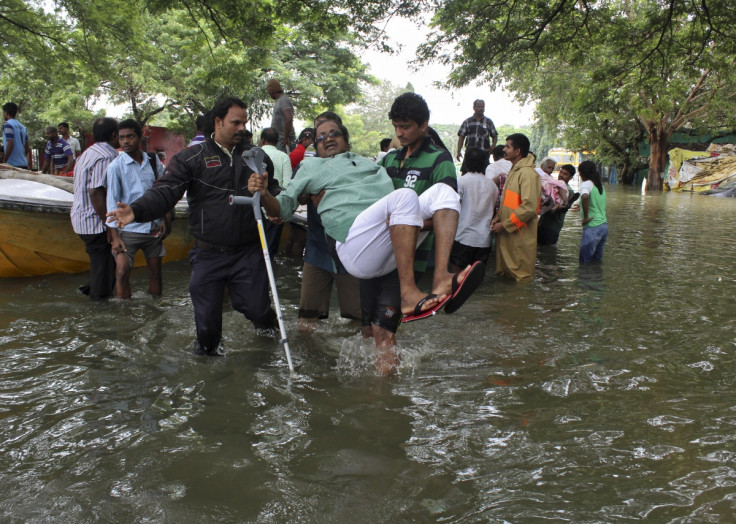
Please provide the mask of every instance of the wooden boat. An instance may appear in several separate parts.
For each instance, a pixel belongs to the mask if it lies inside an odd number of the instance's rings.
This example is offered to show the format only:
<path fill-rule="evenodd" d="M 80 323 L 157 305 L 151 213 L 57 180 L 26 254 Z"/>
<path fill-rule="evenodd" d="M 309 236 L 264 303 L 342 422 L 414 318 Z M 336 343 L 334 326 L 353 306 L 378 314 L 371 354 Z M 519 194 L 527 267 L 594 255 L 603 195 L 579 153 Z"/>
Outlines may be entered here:
<path fill-rule="evenodd" d="M 89 260 L 82 241 L 73 231 L 70 214 L 73 198 L 73 184 L 71 178 L 48 175 L 37 175 L 24 170 L 10 169 L 3 165 L 0 175 L 0 278 L 39 276 L 58 273 L 77 273 L 89 270 Z M 167 252 L 163 263 L 185 259 L 194 242 L 189 232 L 187 216 L 188 207 L 184 199 L 175 207 L 176 215 L 171 234 L 163 241 Z M 306 226 L 306 209 L 304 205 L 294 215 L 294 222 Z M 136 253 L 135 267 L 146 266 L 143 252 Z M 289 227 L 283 230 L 281 246 L 285 244 L 289 234 Z"/>
<path fill-rule="evenodd" d="M 0 180 L 0 278 L 38 276 L 57 273 L 77 273 L 89 270 L 89 260 L 82 241 L 73 231 L 70 216 L 73 195 L 69 192 L 46 184 L 29 180 L 13 178 Z M 180 260 L 186 257 L 193 244 L 186 219 L 186 202 L 177 205 L 176 218 L 172 232 L 164 241 L 167 253 L 163 262 Z M 136 257 L 136 266 L 146 265 L 144 255 L 140 251 Z"/>

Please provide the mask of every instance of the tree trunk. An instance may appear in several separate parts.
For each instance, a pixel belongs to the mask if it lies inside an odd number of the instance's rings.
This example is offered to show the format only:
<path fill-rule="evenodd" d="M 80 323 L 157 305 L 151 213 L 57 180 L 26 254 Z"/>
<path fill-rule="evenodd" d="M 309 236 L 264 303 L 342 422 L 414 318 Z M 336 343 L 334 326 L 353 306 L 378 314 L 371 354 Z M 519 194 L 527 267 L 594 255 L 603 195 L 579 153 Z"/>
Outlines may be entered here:
<path fill-rule="evenodd" d="M 669 133 L 664 132 L 661 124 L 649 126 L 648 135 L 650 145 L 649 172 L 647 182 L 647 190 L 658 190 L 662 189 L 662 179 L 660 175 L 664 170 L 669 141 Z"/>

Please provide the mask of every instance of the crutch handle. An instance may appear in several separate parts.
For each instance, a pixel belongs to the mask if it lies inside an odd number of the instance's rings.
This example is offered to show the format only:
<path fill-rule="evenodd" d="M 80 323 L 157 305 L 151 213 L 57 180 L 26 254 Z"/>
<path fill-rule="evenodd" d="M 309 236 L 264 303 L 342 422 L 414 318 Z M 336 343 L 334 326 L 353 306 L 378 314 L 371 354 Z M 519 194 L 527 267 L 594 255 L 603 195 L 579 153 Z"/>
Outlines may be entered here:
<path fill-rule="evenodd" d="M 246 196 L 241 196 L 229 195 L 229 205 L 251 205 L 255 216 L 256 220 L 262 219 L 262 216 L 260 202 L 261 195 L 259 191 L 250 197 Z"/>

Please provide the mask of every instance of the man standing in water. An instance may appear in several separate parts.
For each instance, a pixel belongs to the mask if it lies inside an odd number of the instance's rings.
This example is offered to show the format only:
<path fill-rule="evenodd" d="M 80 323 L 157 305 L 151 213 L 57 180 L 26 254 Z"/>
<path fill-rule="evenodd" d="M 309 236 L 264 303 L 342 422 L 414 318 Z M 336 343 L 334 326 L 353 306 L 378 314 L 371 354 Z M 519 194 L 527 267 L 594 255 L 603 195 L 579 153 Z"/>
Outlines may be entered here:
<path fill-rule="evenodd" d="M 106 298 L 112 294 L 115 278 L 115 263 L 110 247 L 110 237 L 105 225 L 106 201 L 106 185 L 105 172 L 110 163 L 118 157 L 118 121 L 112 118 L 100 118 L 93 124 L 93 137 L 96 142 L 79 157 L 74 169 L 74 199 L 71 211 L 73 229 L 85 243 L 86 251 L 90 259 L 90 271 L 89 294 L 92 299 Z"/>
<path fill-rule="evenodd" d="M 491 227 L 492 231 L 498 234 L 496 246 L 496 272 L 517 281 L 529 280 L 533 275 L 536 261 L 537 245 L 537 217 L 541 196 L 541 180 L 534 168 L 534 156 L 529 153 L 530 142 L 526 136 L 517 132 L 507 137 L 505 149 L 505 158 L 513 164 L 507 176 L 503 192 L 498 216 L 494 217 Z"/>
<path fill-rule="evenodd" d="M 395 189 L 410 188 L 419 196 L 432 187 L 439 184 L 447 199 L 456 201 L 459 211 L 459 197 L 457 193 L 457 178 L 455 166 L 450 153 L 434 144 L 428 134 L 430 112 L 426 102 L 420 95 L 413 93 L 404 93 L 394 100 L 389 115 L 402 148 L 388 153 L 380 162 L 392 179 Z M 451 206 L 433 211 L 431 219 L 425 221 L 422 231 L 434 231 L 434 236 L 428 237 L 417 250 L 415 268 L 416 272 L 425 272 L 434 242 L 435 265 L 432 290 L 436 294 L 447 294 L 453 292 L 451 288 L 442 287 L 441 282 L 447 282 L 451 275 L 448 270 L 450 256 L 458 224 L 459 213 Z"/>
<path fill-rule="evenodd" d="M 247 114 L 245 102 L 236 98 L 226 98 L 215 103 L 210 116 L 213 120 L 214 134 L 201 144 L 186 148 L 173 157 L 164 174 L 155 185 L 130 205 L 118 201 L 116 210 L 108 213 L 122 227 L 132 222 L 149 222 L 170 212 L 186 191 L 189 207 L 189 226 L 196 243 L 189 256 L 192 272 L 189 287 L 196 322 L 197 344 L 195 350 L 198 354 L 221 355 L 223 291 L 228 288 L 233 308 L 252 322 L 258 335 L 275 337 L 277 326 L 275 313 L 270 305 L 269 285 L 254 214 L 251 206 L 230 206 L 228 196 L 251 196 L 247 189 L 248 178 L 252 173 L 243 160 L 245 129 Z M 267 159 L 269 175 L 265 184 L 269 192 L 278 193 L 278 185 L 273 176 L 273 164 Z"/>
<path fill-rule="evenodd" d="M 119 124 L 119 143 L 123 152 L 108 167 L 106 172 L 107 190 L 106 204 L 108 212 L 116 210 L 117 202 L 131 203 L 145 193 L 163 171 L 163 167 L 157 155 L 152 153 L 144 155 L 141 149 L 142 128 L 138 122 L 130 118 Z M 108 224 L 112 242 L 112 252 L 116 261 L 116 294 L 118 298 L 131 299 L 130 276 L 137 250 L 142 249 L 146 259 L 149 283 L 148 292 L 156 297 L 162 294 L 162 279 L 161 270 L 162 258 L 166 253 L 162 241 L 167 232 L 167 221 L 159 219 L 150 222 L 133 224 L 124 230 L 118 231 L 117 226 L 114 222 Z"/>
<path fill-rule="evenodd" d="M 393 184 L 383 168 L 372 161 L 349 152 L 349 134 L 345 127 L 329 119 L 316 127 L 316 140 L 319 158 L 306 160 L 287 189 L 275 198 L 265 191 L 266 181 L 262 175 L 251 175 L 248 188 L 253 192 L 263 191 L 262 203 L 269 215 L 289 219 L 302 194 L 314 195 L 319 202 L 319 212 L 334 255 L 350 274 L 361 279 L 369 279 L 377 288 L 373 295 L 388 299 L 371 319 L 376 345 L 379 350 L 377 366 L 382 373 L 392 373 L 398 365 L 395 333 L 403 315 L 418 315 L 451 303 L 458 309 L 482 281 L 483 272 L 471 267 L 448 277 L 440 286 L 451 290 L 453 280 L 460 290 L 448 300 L 446 294 L 424 293 L 416 286 L 413 267 L 415 248 L 421 226 L 434 208 L 450 208 L 459 211 L 459 199 L 456 193 L 437 184 L 420 197 L 408 187 L 393 191 Z"/>
<path fill-rule="evenodd" d="M 539 220 L 538 241 L 538 245 L 555 245 L 558 241 L 561 230 L 564 225 L 565 217 L 576 197 L 572 188 L 569 183 L 576 172 L 575 167 L 570 164 L 566 164 L 561 167 L 559 172 L 558 179 L 566 184 L 568 191 L 568 197 L 566 205 L 559 208 L 551 210 L 541 215 Z"/>

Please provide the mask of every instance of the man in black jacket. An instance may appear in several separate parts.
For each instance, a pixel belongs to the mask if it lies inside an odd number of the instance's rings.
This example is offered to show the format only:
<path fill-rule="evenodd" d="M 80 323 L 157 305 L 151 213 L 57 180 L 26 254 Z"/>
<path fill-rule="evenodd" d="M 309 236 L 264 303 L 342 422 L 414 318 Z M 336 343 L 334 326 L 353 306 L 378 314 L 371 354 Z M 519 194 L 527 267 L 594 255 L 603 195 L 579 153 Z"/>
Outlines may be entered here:
<path fill-rule="evenodd" d="M 252 172 L 245 164 L 242 158 L 245 127 L 247 116 L 245 103 L 237 98 L 226 98 L 216 103 L 210 114 L 215 132 L 202 143 L 182 150 L 169 163 L 163 176 L 140 198 L 129 205 L 118 203 L 118 209 L 107 214 L 123 225 L 133 222 L 145 222 L 161 217 L 175 206 L 186 191 L 189 208 L 189 226 L 196 243 L 189 255 L 192 272 L 189 288 L 195 315 L 199 353 L 219 355 L 222 329 L 222 304 L 224 289 L 228 288 L 233 307 L 253 323 L 259 335 L 275 335 L 276 315 L 270 305 L 268 280 L 255 219 L 251 206 L 229 206 L 229 195 L 251 196 L 247 189 L 248 179 Z M 273 164 L 266 160 L 269 174 L 269 192 L 278 193 L 278 182 L 273 179 Z"/>

